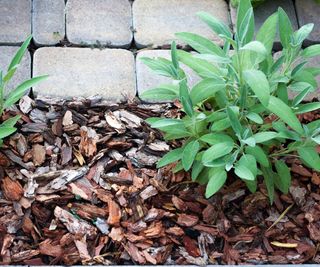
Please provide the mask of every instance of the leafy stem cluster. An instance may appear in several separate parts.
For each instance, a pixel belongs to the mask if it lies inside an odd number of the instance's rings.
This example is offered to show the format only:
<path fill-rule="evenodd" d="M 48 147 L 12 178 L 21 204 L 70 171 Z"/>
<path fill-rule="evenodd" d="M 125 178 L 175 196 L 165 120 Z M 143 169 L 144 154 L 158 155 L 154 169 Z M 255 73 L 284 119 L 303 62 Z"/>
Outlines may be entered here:
<path fill-rule="evenodd" d="M 2 115 L 5 109 L 9 108 L 18 101 L 25 94 L 27 90 L 37 83 L 47 78 L 47 76 L 42 76 L 34 77 L 30 79 L 23 82 L 14 89 L 8 88 L 8 85 L 15 73 L 18 68 L 21 61 L 30 43 L 32 36 L 29 36 L 27 39 L 18 50 L 15 55 L 11 61 L 5 74 L 0 69 L 0 115 Z M 3 142 L 3 138 L 7 137 L 16 131 L 15 125 L 21 116 L 18 115 L 4 121 L 0 125 L 0 147 Z"/>
<path fill-rule="evenodd" d="M 308 59 L 320 55 L 320 45 L 314 45 L 302 50 L 302 44 L 313 29 L 313 24 L 306 24 L 295 32 L 285 11 L 281 8 L 267 19 L 255 35 L 254 15 L 250 0 L 242 0 L 239 5 L 234 35 L 229 27 L 208 13 L 201 12 L 197 15 L 225 42 L 222 48 L 210 40 L 195 33 L 183 32 L 177 33 L 176 37 L 193 48 L 195 53 L 177 49 L 174 41 L 171 47 L 171 59 L 161 58 L 143 58 L 144 63 L 158 74 L 172 78 L 172 83 L 160 85 L 143 93 L 142 98 L 146 99 L 169 100 L 180 99 L 185 115 L 182 119 L 162 118 L 153 118 L 147 119 L 151 126 L 164 132 L 166 140 L 185 139 L 184 145 L 167 153 L 158 163 L 159 167 L 176 162 L 175 171 L 183 170 L 191 171 L 192 179 L 201 183 L 207 183 L 206 196 L 210 197 L 220 189 L 227 181 L 227 174 L 231 172 L 244 181 L 251 192 L 255 192 L 257 188 L 257 176 L 263 176 L 271 202 L 273 201 L 275 188 L 287 194 L 291 181 L 290 169 L 286 164 L 286 157 L 297 157 L 307 166 L 320 172 L 320 157 L 315 148 L 320 142 L 320 119 L 304 125 L 300 122 L 297 115 L 320 109 L 320 102 L 304 103 L 306 96 L 317 89 L 316 76 L 320 74 L 320 67 L 308 67 Z M 201 80 L 196 85 L 189 85 L 187 76 L 182 67 L 184 65 L 193 70 Z M 283 50 L 275 56 L 272 54 L 273 42 L 278 32 Z M 295 95 L 291 99 L 288 95 Z"/>

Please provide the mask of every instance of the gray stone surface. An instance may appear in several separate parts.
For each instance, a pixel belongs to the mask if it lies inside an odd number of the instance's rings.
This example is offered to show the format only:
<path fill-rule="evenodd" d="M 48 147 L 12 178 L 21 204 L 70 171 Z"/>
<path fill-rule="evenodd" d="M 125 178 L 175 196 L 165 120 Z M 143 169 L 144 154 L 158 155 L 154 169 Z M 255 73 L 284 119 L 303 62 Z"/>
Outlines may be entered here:
<path fill-rule="evenodd" d="M 12 79 L 8 84 L 7 89 L 10 90 L 14 88 L 24 81 L 31 78 L 31 58 L 29 52 L 26 52 L 20 64 L 20 65 L 12 78 Z M 19 48 L 20 47 L 8 46 L 0 46 L 0 70 L 4 71 L 3 72 L 3 75 L 5 75 L 7 71 L 7 69 L 12 59 Z"/>
<path fill-rule="evenodd" d="M 33 11 L 32 24 L 33 38 L 35 42 L 39 45 L 53 45 L 58 43 L 64 39 L 65 33 L 65 0 L 33 0 Z"/>
<path fill-rule="evenodd" d="M 0 44 L 17 44 L 21 43 L 30 35 L 31 31 L 31 0 L 0 0 Z"/>
<path fill-rule="evenodd" d="M 257 32 L 267 18 L 275 12 L 277 11 L 278 7 L 282 7 L 288 15 L 295 30 L 296 29 L 298 28 L 298 23 L 293 2 L 290 0 L 267 0 L 266 2 L 254 9 L 256 32 Z M 232 23 L 234 26 L 236 23 L 236 12 L 237 14 L 236 8 L 234 8 L 230 3 L 230 11 Z M 279 37 L 277 37 L 276 40 L 276 44 L 275 48 L 278 49 L 280 48 Z"/>
<path fill-rule="evenodd" d="M 80 45 L 106 45 L 112 47 L 127 47 L 130 45 L 133 36 L 132 31 L 132 22 L 131 5 L 128 0 L 70 0 L 67 2 L 66 15 L 66 20 L 67 38 L 72 43 Z"/>
<path fill-rule="evenodd" d="M 33 76 L 46 74 L 50 77 L 33 88 L 36 95 L 41 95 L 68 98 L 78 96 L 83 96 L 85 97 L 98 94 L 111 101 L 117 101 L 135 96 L 135 82 L 134 59 L 133 54 L 129 51 L 121 49 L 104 49 L 104 50 L 85 48 L 73 48 L 48 47 L 37 49 L 34 55 Z"/>
<path fill-rule="evenodd" d="M 137 87 L 138 95 L 145 91 L 156 87 L 163 84 L 172 84 L 172 79 L 162 76 L 156 74 L 147 66 L 140 60 L 143 57 L 155 58 L 160 57 L 167 58 L 165 59 L 170 59 L 170 50 L 145 50 L 138 53 L 136 59 L 136 67 L 137 83 Z M 201 79 L 189 68 L 183 65 L 182 69 L 183 68 L 186 73 L 188 79 L 188 83 L 191 87 Z"/>
<path fill-rule="evenodd" d="M 229 15 L 226 1 L 222 0 L 140 0 L 135 0 L 133 3 L 133 24 L 135 32 L 134 37 L 136 43 L 138 47 L 154 46 L 155 47 L 169 44 L 176 39 L 174 35 L 177 32 L 184 32 L 184 31 L 196 33 L 202 35 L 215 41 L 220 44 L 222 44 L 222 40 L 213 33 L 208 26 L 197 17 L 196 13 L 200 11 L 205 11 L 210 13 L 227 24 L 229 24 Z"/>
<path fill-rule="evenodd" d="M 320 4 L 317 3 L 313 0 L 296 0 L 296 7 L 298 18 L 299 24 L 300 26 L 304 25 L 308 23 L 314 23 L 314 28 L 312 33 L 310 34 L 305 43 L 308 44 L 318 42 L 320 42 Z"/>

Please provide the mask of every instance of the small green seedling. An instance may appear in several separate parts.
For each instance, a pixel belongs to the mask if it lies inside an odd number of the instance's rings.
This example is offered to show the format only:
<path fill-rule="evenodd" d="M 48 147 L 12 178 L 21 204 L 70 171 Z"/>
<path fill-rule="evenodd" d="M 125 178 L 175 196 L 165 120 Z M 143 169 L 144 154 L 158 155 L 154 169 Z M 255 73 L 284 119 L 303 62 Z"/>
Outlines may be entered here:
<path fill-rule="evenodd" d="M 22 45 L 17 52 L 13 58 L 4 76 L 3 71 L 0 71 L 0 115 L 2 115 L 5 109 L 9 108 L 18 101 L 25 94 L 27 90 L 37 83 L 47 78 L 47 76 L 41 76 L 35 77 L 23 82 L 14 89 L 7 88 L 10 80 L 11 80 L 19 66 L 20 63 L 27 49 L 32 38 L 30 35 Z M 2 122 L 0 125 L 0 147 L 3 142 L 3 138 L 7 137 L 16 131 L 15 125 L 20 118 L 20 116 L 18 115 L 14 117 Z"/>

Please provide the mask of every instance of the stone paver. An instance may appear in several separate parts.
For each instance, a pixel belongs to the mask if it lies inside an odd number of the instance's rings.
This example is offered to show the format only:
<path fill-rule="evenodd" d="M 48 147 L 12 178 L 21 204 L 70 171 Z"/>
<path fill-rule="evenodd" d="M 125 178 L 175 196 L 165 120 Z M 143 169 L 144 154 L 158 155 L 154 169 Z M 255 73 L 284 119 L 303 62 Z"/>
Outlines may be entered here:
<path fill-rule="evenodd" d="M 53 45 L 58 43 L 64 39 L 65 33 L 65 0 L 33 0 L 33 11 L 32 24 L 33 38 L 35 42 L 39 45 Z"/>
<path fill-rule="evenodd" d="M 267 0 L 266 2 L 254 9 L 255 22 L 256 28 L 256 32 L 260 28 L 266 19 L 275 12 L 277 11 L 279 6 L 283 8 L 288 15 L 295 30 L 296 29 L 298 28 L 298 23 L 295 11 L 295 8 L 293 3 L 292 0 Z M 237 12 L 235 8 L 230 4 L 230 9 L 232 24 L 235 25 L 236 21 L 236 14 Z M 275 48 L 278 49 L 280 48 L 279 43 L 279 37 L 277 37 L 276 40 Z"/>
<path fill-rule="evenodd" d="M 163 84 L 172 84 L 172 79 L 162 76 L 156 74 L 147 66 L 140 60 L 142 57 L 146 57 L 153 58 L 162 57 L 170 60 L 170 50 L 145 50 L 138 53 L 136 60 L 137 89 L 139 95 L 140 94 L 145 91 L 156 87 Z M 188 84 L 191 86 L 197 83 L 201 79 L 189 68 L 184 66 L 183 69 L 185 70 L 188 80 Z"/>
<path fill-rule="evenodd" d="M 16 44 L 21 43 L 30 35 L 31 31 L 31 0 L 0 0 L 0 44 Z"/>
<path fill-rule="evenodd" d="M 125 99 L 125 96 L 132 97 L 135 95 L 135 81 L 134 58 L 133 54 L 129 51 L 121 49 L 104 49 L 104 50 L 85 48 L 74 48 L 46 47 L 36 50 L 34 55 L 33 76 L 39 75 L 48 74 L 49 78 L 45 81 L 40 83 L 33 88 L 36 95 L 42 95 L 68 98 L 76 96 L 83 96 L 85 97 L 98 94 L 111 101 L 117 101 Z"/>
<path fill-rule="evenodd" d="M 127 47 L 130 45 L 133 36 L 132 31 L 132 22 L 131 5 L 128 0 L 70 0 L 67 2 L 66 17 L 66 27 L 68 40 L 72 43 L 80 45 L 105 45 L 113 47 Z"/>
<path fill-rule="evenodd" d="M 206 11 L 228 24 L 229 24 L 229 15 L 226 1 L 222 0 L 141 0 L 135 0 L 133 3 L 133 24 L 135 32 L 134 37 L 137 47 L 155 46 L 155 47 L 169 44 L 176 39 L 174 35 L 177 32 L 193 32 L 214 40 L 220 44 L 222 44 L 221 39 L 212 33 L 209 27 L 196 16 L 196 13 L 200 11 Z"/>
<path fill-rule="evenodd" d="M 7 89 L 10 89 L 9 90 L 14 88 L 24 81 L 31 78 L 31 58 L 29 53 L 27 52 L 24 56 L 17 70 L 11 80 L 8 84 Z M 0 70 L 4 71 L 3 72 L 3 75 L 5 75 L 7 71 L 7 69 L 12 59 L 17 51 L 19 47 L 7 46 L 0 46 Z"/>
<path fill-rule="evenodd" d="M 320 4 L 315 2 L 314 0 L 296 0 L 296 7 L 298 18 L 299 24 L 300 26 L 304 25 L 308 23 L 314 23 L 314 29 L 305 42 L 307 45 L 311 43 L 320 42 Z"/>

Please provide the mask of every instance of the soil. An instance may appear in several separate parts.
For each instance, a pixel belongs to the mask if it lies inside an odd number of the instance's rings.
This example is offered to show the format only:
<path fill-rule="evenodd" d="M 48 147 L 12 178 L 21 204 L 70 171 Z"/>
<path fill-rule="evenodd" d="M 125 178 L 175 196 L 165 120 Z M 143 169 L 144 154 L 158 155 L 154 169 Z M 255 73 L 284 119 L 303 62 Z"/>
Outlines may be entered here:
<path fill-rule="evenodd" d="M 239 179 L 229 177 L 227 186 L 209 200 L 204 197 L 205 187 L 192 182 L 187 172 L 172 173 L 173 165 L 157 170 L 155 166 L 156 161 L 171 148 L 179 146 L 178 142 L 165 143 L 160 133 L 150 128 L 143 120 L 148 117 L 164 115 L 170 117 L 180 117 L 176 104 L 152 104 L 148 105 L 133 103 L 109 105 L 97 97 L 71 101 L 33 100 L 26 96 L 20 102 L 20 107 L 7 112 L 2 120 L 21 113 L 22 117 L 18 124 L 18 132 L 5 141 L 0 153 L 0 264 L 21 264 L 38 265 L 59 264 L 64 265 L 87 264 L 235 264 L 249 264 L 320 263 L 320 174 L 302 166 L 297 159 L 290 161 L 293 178 L 290 194 L 284 195 L 277 192 L 274 205 L 270 205 L 263 182 L 259 181 L 259 190 L 251 195 Z M 310 113 L 300 118 L 306 122 L 320 118 L 320 113 Z"/>

